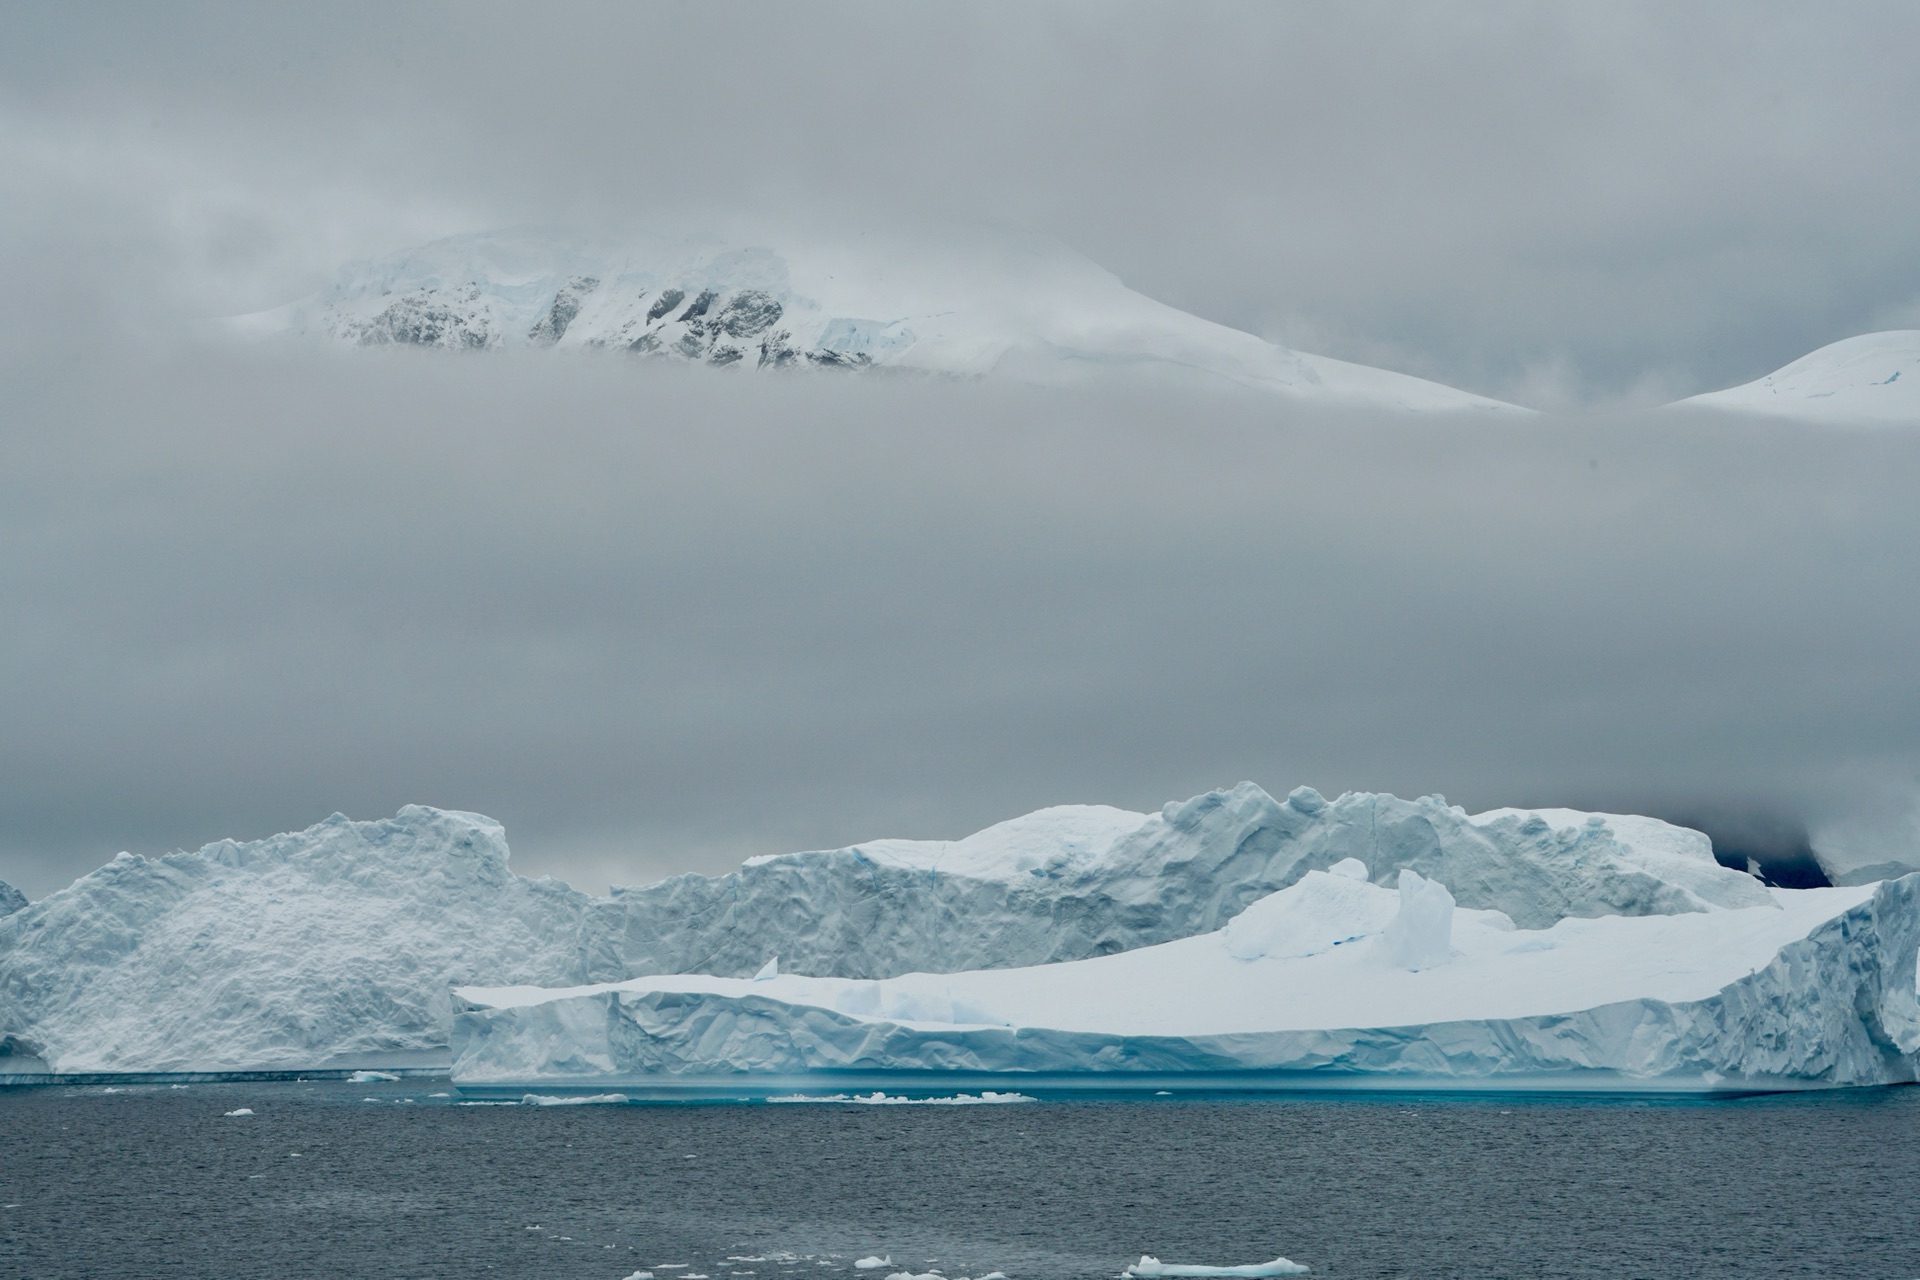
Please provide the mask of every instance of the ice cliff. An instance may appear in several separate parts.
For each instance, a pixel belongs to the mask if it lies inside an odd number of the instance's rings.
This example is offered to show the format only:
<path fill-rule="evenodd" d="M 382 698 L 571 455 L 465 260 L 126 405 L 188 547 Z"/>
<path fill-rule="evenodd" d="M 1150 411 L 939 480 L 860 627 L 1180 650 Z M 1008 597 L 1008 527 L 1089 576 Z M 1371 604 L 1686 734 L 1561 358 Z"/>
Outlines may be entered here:
<path fill-rule="evenodd" d="M 339 815 L 305 831 L 251 843 L 226 842 L 151 859 L 125 854 L 72 885 L 0 920 L 0 1042 L 10 1042 L 13 1058 L 38 1058 L 60 1071 L 221 1070 L 406 1063 L 422 1056 L 444 1060 L 449 983 L 591 981 L 627 974 L 587 923 L 583 896 L 552 880 L 532 880 L 510 873 L 502 828 L 481 816 L 411 807 L 387 822 L 351 822 Z"/>
<path fill-rule="evenodd" d="M 331 819 L 303 832 L 151 858 L 129 855 L 0 920 L 0 1060 L 39 1061 L 59 1071 L 239 1069 L 406 1063 L 447 1054 L 451 985 L 558 987 L 685 972 L 746 979 L 778 955 L 780 976 L 867 978 L 1054 964 L 1128 952 L 1221 930 L 1255 904 L 1317 872 L 1363 864 L 1377 885 L 1399 885 L 1402 870 L 1443 886 L 1462 911 L 1497 911 L 1531 931 L 1574 917 L 1695 915 L 1780 909 L 1757 880 L 1715 865 L 1706 837 L 1650 819 L 1552 810 L 1468 814 L 1441 801 L 1355 793 L 1330 801 L 1303 787 L 1281 800 L 1248 783 L 1142 814 L 1092 805 L 1046 809 L 956 841 L 877 841 L 844 849 L 759 858 L 726 877 L 681 876 L 600 899 L 511 873 L 501 827 L 479 816 L 412 807 L 383 822 Z"/>
<path fill-rule="evenodd" d="M 1562 920 L 1544 929 L 1519 929 L 1501 912 L 1456 908 L 1443 887 L 1407 870 L 1396 893 L 1347 875 L 1317 871 L 1253 904 L 1223 930 L 1115 955 L 1055 965 L 873 980 L 777 976 L 760 982 L 682 974 L 572 990 L 462 989 L 454 1031 L 454 1080 L 464 1090 L 617 1086 L 638 1096 L 760 1096 L 792 1089 L 1016 1087 L 1022 1091 L 1375 1086 L 1730 1090 L 1872 1085 L 1915 1080 L 1920 1031 L 1915 959 L 1920 953 L 1920 874 L 1870 887 L 1772 892 L 1773 907 Z"/>
<path fill-rule="evenodd" d="M 966 233 L 922 244 L 877 238 L 776 248 L 748 240 L 641 238 L 609 245 L 566 234 L 523 229 L 449 238 L 345 269 L 324 294 L 234 322 L 246 332 L 306 334 L 358 346 L 406 346 L 476 351 L 515 348 L 575 350 L 741 370 L 876 370 L 970 377 L 992 375 L 1048 386 L 1130 374 L 1185 385 L 1234 385 L 1316 403 L 1426 411 L 1516 411 L 1515 407 L 1409 376 L 1289 350 L 1146 298 L 1083 258 L 1036 238 Z"/>

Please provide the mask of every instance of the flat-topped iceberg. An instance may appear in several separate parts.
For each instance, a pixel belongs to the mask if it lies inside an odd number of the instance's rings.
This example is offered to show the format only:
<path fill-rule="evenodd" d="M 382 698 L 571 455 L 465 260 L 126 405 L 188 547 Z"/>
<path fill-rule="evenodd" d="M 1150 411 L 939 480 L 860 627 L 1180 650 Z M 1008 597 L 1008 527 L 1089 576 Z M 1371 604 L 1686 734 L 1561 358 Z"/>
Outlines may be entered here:
<path fill-rule="evenodd" d="M 763 972 L 762 993 L 795 976 L 869 979 L 1043 965 L 1113 955 L 1217 931 L 1309 873 L 1337 867 L 1391 887 L 1405 870 L 1444 887 L 1462 911 L 1501 911 L 1523 929 L 1544 929 L 1565 918 L 1778 910 L 1758 880 L 1716 865 L 1705 836 L 1650 819 L 1552 810 L 1468 814 L 1436 797 L 1413 801 L 1355 792 L 1330 801 L 1303 787 L 1281 801 L 1249 782 L 1142 814 L 1096 805 L 1041 810 L 956 841 L 881 840 L 842 849 L 757 858 L 729 876 L 686 875 L 598 898 L 511 872 L 502 828 L 482 816 L 412 806 L 381 822 L 352 822 L 339 815 L 302 832 L 151 858 L 125 855 L 67 888 L 0 918 L 0 1073 L 372 1068 L 445 1064 L 452 1030 L 448 986 L 580 986 L 676 972 L 745 979 Z M 1292 920 L 1270 927 L 1296 940 L 1259 944 L 1296 947 L 1320 925 Z M 1257 912 L 1235 926 L 1249 938 Z"/>
<path fill-rule="evenodd" d="M 1396 892 L 1370 883 L 1346 873 L 1315 872 L 1255 903 L 1222 930 L 1105 957 L 1022 968 L 861 980 L 783 975 L 760 982 L 701 975 L 664 976 L 567 989 L 460 989 L 454 1029 L 454 1079 L 464 1089 L 617 1084 L 634 1092 L 740 1095 L 891 1081 L 896 1087 L 1141 1090 L 1178 1086 L 1292 1088 L 1364 1084 L 1691 1090 L 1778 1089 L 1913 1081 L 1920 1044 L 1915 961 L 1920 952 L 1920 874 L 1874 886 L 1769 892 L 1769 905 L 1660 915 L 1563 918 L 1545 928 L 1521 929 L 1504 912 L 1455 906 L 1444 887 L 1406 869 Z"/>

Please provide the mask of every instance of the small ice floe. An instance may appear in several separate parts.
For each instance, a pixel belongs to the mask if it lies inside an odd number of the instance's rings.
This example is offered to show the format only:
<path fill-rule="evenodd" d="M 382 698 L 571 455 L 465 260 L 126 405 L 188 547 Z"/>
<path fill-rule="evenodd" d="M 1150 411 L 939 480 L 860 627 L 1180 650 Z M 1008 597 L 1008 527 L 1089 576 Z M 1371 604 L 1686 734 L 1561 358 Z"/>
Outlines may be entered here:
<path fill-rule="evenodd" d="M 753 980 L 757 982 L 777 978 L 780 972 L 778 955 L 771 958 L 755 974 Z"/>
<path fill-rule="evenodd" d="M 883 1257 L 876 1255 L 872 1255 L 856 1260 L 853 1266 L 858 1270 L 869 1270 L 894 1266 L 890 1256 Z"/>
<path fill-rule="evenodd" d="M 1035 1098 L 1021 1093 L 986 1091 L 978 1095 L 959 1094 L 951 1096 L 922 1098 L 890 1095 L 877 1091 L 871 1094 L 785 1095 L 768 1097 L 766 1101 L 772 1103 L 812 1103 L 854 1105 L 989 1105 L 1034 1102 Z"/>
<path fill-rule="evenodd" d="M 1213 1266 L 1163 1263 L 1158 1259 L 1149 1255 L 1143 1255 L 1138 1263 L 1128 1266 L 1122 1275 L 1140 1280 L 1152 1280 L 1164 1277 L 1277 1277 L 1309 1274 L 1310 1268 L 1281 1257 L 1267 1263 L 1232 1266 Z"/>
<path fill-rule="evenodd" d="M 579 1096 L 566 1096 L 544 1095 L 530 1093 L 524 1095 L 520 1101 L 522 1105 L 541 1106 L 612 1105 L 629 1103 L 630 1099 L 626 1094 L 613 1093 Z"/>
<path fill-rule="evenodd" d="M 622 1278 L 625 1280 L 654 1280 L 653 1273 L 647 1270 L 637 1270 Z"/>
<path fill-rule="evenodd" d="M 431 1098 L 449 1098 L 451 1095 L 447 1092 L 435 1092 L 428 1095 Z"/>
<path fill-rule="evenodd" d="M 912 1273 L 905 1270 L 889 1274 L 884 1280 L 969 1280 L 969 1277 L 947 1277 L 933 1270 L 923 1273 Z M 1004 1273 L 997 1271 L 979 1277 L 978 1280 L 1008 1280 Z"/>
<path fill-rule="evenodd" d="M 397 1074 L 372 1070 L 360 1070 L 354 1072 L 347 1077 L 347 1082 L 360 1084 L 382 1082 L 397 1082 L 400 1078 Z"/>
<path fill-rule="evenodd" d="M 118 1087 L 110 1086 L 106 1086 L 100 1091 L 104 1094 L 116 1094 L 128 1091 Z"/>
<path fill-rule="evenodd" d="M 252 1116 L 255 1114 L 251 1108 L 241 1107 L 222 1114 L 227 1117 L 239 1117 Z"/>

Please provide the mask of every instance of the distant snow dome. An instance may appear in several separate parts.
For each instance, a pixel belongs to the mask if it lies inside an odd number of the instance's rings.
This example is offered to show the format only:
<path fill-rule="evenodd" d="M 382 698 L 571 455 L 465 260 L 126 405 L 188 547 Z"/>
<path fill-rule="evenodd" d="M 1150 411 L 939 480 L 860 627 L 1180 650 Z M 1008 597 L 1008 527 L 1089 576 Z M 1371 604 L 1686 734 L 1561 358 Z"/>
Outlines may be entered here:
<path fill-rule="evenodd" d="M 1036 236 L 971 232 L 916 243 L 868 236 L 840 245 L 772 245 L 710 237 L 594 242 L 566 233 L 522 229 L 451 237 L 343 269 L 328 291 L 277 309 L 234 319 L 235 333 L 307 335 L 363 347 L 418 347 L 470 351 L 530 348 L 600 352 L 738 370 L 882 370 L 965 377 L 993 376 L 1050 387 L 1134 378 L 1180 386 L 1238 386 L 1315 404 L 1424 412 L 1525 410 L 1423 379 L 1294 351 L 1146 298 L 1088 260 Z"/>
<path fill-rule="evenodd" d="M 1856 336 L 1825 346 L 1755 381 L 1739 386 L 1678 401 L 1676 407 L 1694 407 L 1787 416 L 1840 425 L 1920 425 L 1920 330 L 1894 330 Z"/>

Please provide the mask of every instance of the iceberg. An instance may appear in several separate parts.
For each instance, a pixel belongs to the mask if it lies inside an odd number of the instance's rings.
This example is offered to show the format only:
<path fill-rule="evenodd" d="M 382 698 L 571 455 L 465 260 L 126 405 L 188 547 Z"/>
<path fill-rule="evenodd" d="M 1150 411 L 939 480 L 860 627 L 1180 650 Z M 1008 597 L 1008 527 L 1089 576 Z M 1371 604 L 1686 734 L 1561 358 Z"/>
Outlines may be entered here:
<path fill-rule="evenodd" d="M 19 891 L 5 881 L 0 881 L 0 916 L 7 916 L 28 906 L 28 899 Z"/>
<path fill-rule="evenodd" d="M 1214 1266 L 1183 1264 L 1166 1264 L 1151 1255 L 1143 1255 L 1138 1263 L 1128 1266 L 1122 1275 L 1140 1280 L 1157 1280 L 1167 1277 L 1275 1277 L 1310 1274 L 1310 1268 L 1281 1257 L 1267 1263 L 1232 1266 Z"/>
<path fill-rule="evenodd" d="M 1284 1089 L 1374 1087 L 1533 1088 L 1723 1092 L 1912 1082 L 1920 1049 L 1920 875 L 1863 887 L 1768 891 L 1769 905 L 1645 916 L 1565 917 L 1544 928 L 1521 928 L 1504 912 L 1455 906 L 1444 887 L 1408 871 L 1394 890 L 1317 870 L 1247 909 L 1256 923 L 1091 959 L 1019 968 L 863 980 L 785 975 L 762 982 L 689 973 L 570 988 L 463 988 L 456 992 L 452 1077 L 461 1090 L 619 1087 L 638 1096 L 751 1096 L 839 1087 L 1151 1092 L 1166 1088 Z M 1288 943 L 1281 921 L 1312 923 Z"/>
<path fill-rule="evenodd" d="M 592 981 L 626 975 L 615 953 L 583 927 L 585 898 L 560 883 L 512 875 L 501 826 L 479 815 L 410 807 L 387 821 L 354 823 L 339 814 L 308 830 L 251 843 L 219 842 L 197 851 L 149 858 L 128 854 L 0 921 L 0 1040 L 19 1058 L 54 1072 L 184 1072 L 445 1065 L 449 983 L 464 981 Z"/>
<path fill-rule="evenodd" d="M 1759 881 L 1715 864 L 1707 837 L 1645 817 L 1507 809 L 1473 816 L 1441 799 L 1350 793 L 1331 801 L 1302 786 L 1280 800 L 1248 782 L 1141 813 L 1103 806 L 1050 807 L 953 841 L 877 840 L 846 848 L 756 858 L 727 876 L 684 875 L 599 897 L 512 873 L 503 828 L 484 816 L 409 805 L 391 819 L 356 823 L 339 814 L 304 831 L 150 858 L 127 854 L 55 893 L 0 917 L 0 1074 L 442 1068 L 450 1062 L 454 987 L 553 989 L 680 973 L 748 980 L 764 996 L 799 978 L 875 979 L 1044 966 L 1112 956 L 1224 930 L 1243 959 L 1314 951 L 1342 940 L 1316 931 L 1377 932 L 1399 908 L 1391 889 L 1404 869 L 1443 886 L 1463 911 L 1499 912 L 1522 930 L 1542 930 L 1569 918 L 1664 916 L 1780 908 Z M 1272 896 L 1317 872 L 1340 884 L 1308 902 Z M 1337 911 L 1320 902 L 1343 891 L 1354 900 Z"/>

